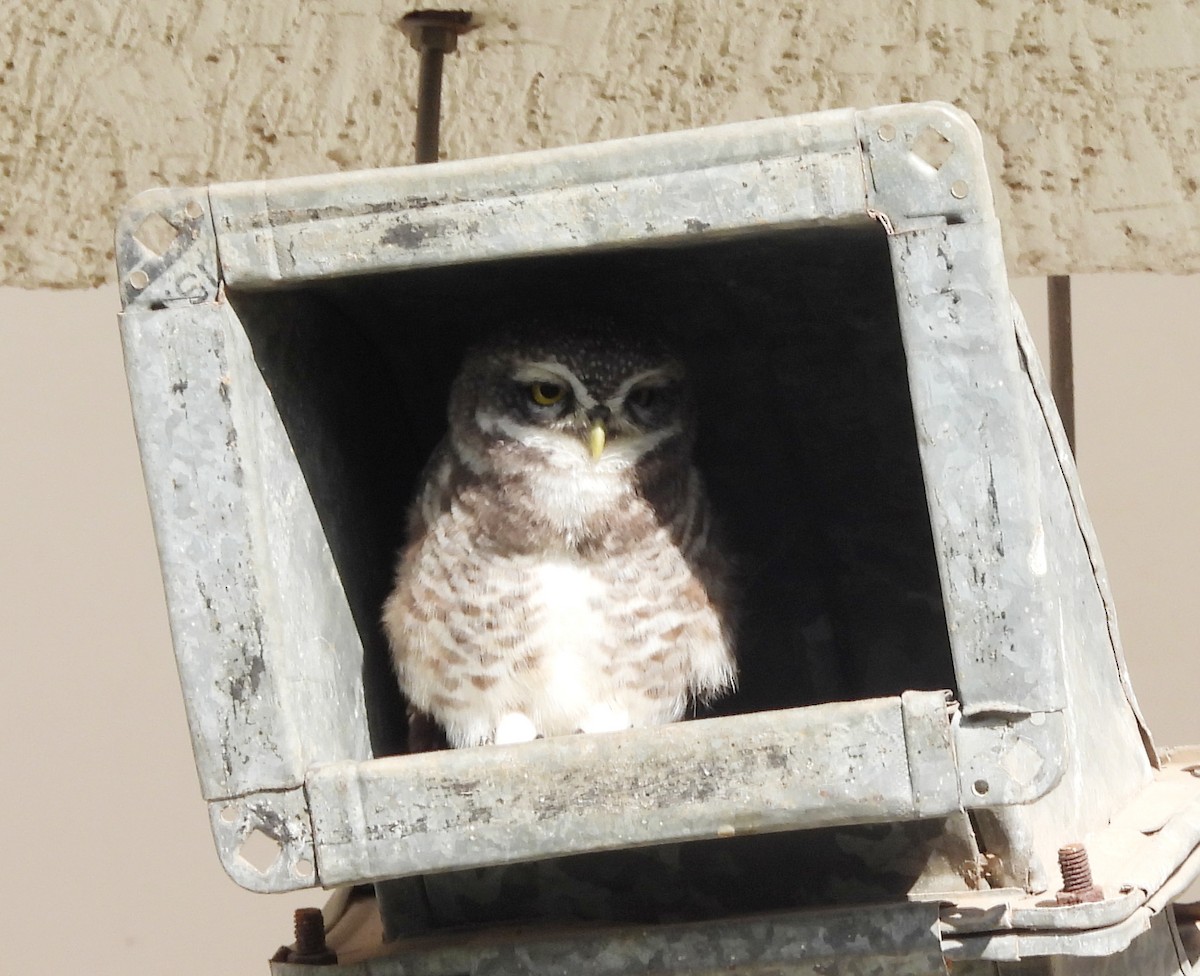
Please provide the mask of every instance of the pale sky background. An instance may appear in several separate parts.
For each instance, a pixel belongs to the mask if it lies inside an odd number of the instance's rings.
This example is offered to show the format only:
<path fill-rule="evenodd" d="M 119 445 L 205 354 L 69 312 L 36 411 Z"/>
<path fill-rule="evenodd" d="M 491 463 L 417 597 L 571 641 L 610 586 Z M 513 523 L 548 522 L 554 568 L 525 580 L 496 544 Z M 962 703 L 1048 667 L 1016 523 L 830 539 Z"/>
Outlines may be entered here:
<path fill-rule="evenodd" d="M 290 936 L 292 908 L 325 901 L 322 892 L 268 897 L 244 892 L 225 877 L 213 846 L 192 762 L 128 404 L 116 321 L 118 298 L 113 287 L 91 292 L 28 292 L 0 288 L 0 352 L 6 375 L 0 386 L 0 487 L 3 671 L 0 677 L 0 750 L 5 784 L 0 822 L 4 844 L 4 971 L 24 975 L 86 973 L 90 976 L 156 972 L 265 976 L 267 957 Z M 1159 746 L 1200 741 L 1196 624 L 1200 475 L 1200 333 L 1193 310 L 1200 308 L 1200 277 L 1080 276 L 1075 281 L 1077 420 L 1082 481 L 1111 575 L 1133 682 Z M 1044 281 L 1025 278 L 1013 286 L 1039 336 L 1044 337 Z"/>

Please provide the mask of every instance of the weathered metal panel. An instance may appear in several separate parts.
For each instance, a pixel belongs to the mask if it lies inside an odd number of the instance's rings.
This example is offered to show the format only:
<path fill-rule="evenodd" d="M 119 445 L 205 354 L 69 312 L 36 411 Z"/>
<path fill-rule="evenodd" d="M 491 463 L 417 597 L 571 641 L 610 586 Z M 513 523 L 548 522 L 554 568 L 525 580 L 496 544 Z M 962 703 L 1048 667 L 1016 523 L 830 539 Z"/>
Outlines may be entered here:
<path fill-rule="evenodd" d="M 294 180 L 211 186 L 224 280 L 233 288 L 302 280 L 631 243 L 835 219 L 864 218 L 864 179 L 853 111 L 844 110 L 811 116 L 644 137 L 632 153 L 628 142 L 596 144 L 489 159 Z"/>
<path fill-rule="evenodd" d="M 987 919 L 998 920 L 994 913 L 964 906 L 963 911 L 977 928 L 976 934 L 946 933 L 945 918 L 950 906 L 933 902 L 896 902 L 830 909 L 751 914 L 696 923 L 601 926 L 567 922 L 468 931 L 461 928 L 383 943 L 365 922 L 372 905 L 361 901 L 346 912 L 346 898 L 329 908 L 330 939 L 342 962 L 335 971 L 348 976 L 405 974 L 552 973 L 718 972 L 723 971 L 782 973 L 968 973 L 977 976 L 1054 976 L 1101 973 L 1111 976 L 1190 976 L 1189 935 L 1181 930 L 1171 909 L 1158 913 L 1137 909 L 1115 921 L 1084 928 L 1045 927 L 1036 932 L 1002 924 L 987 932 Z M 278 976 L 300 976 L 297 968 L 276 962 L 271 971 Z M 940 908 L 941 918 L 929 924 Z"/>
<path fill-rule="evenodd" d="M 1140 909 L 1125 919 L 1111 926 L 1080 931 L 990 933 L 964 937 L 960 940 L 947 940 L 945 944 L 946 958 L 952 961 L 967 958 L 1001 961 L 1017 961 L 1031 957 L 1115 957 L 1124 952 L 1137 938 L 1150 930 L 1152 919 L 1148 909 Z M 1141 969 L 1128 969 L 1123 966 L 1111 972 L 1142 973 Z M 1161 944 L 1155 948 L 1161 953 Z"/>
<path fill-rule="evenodd" d="M 1170 906 L 1137 887 L 1138 882 L 1154 884 L 1180 859 L 1180 843 L 1193 844 L 1200 780 L 1185 761 L 1164 769 L 1124 812 L 1122 821 L 1089 838 L 1096 883 L 1106 892 L 1103 901 L 1059 907 L 1051 894 L 1008 889 L 924 893 L 909 897 L 938 910 L 937 931 L 940 949 L 955 972 L 1048 976 L 1059 973 L 1163 974 L 1187 973 L 1187 940 L 1177 932 Z M 627 943 L 655 944 L 675 937 L 680 927 L 657 924 L 585 929 L 562 919 L 543 921 L 520 929 L 488 927 L 465 935 L 461 924 L 419 937 L 407 936 L 390 945 L 350 937 L 337 943 L 347 972 L 477 972 L 492 957 L 506 958 L 514 944 L 540 947 L 528 957 L 544 962 L 562 961 L 561 952 L 586 945 L 611 948 L 610 959 L 620 959 Z M 904 906 L 875 900 L 872 904 L 794 912 L 785 917 L 803 927 L 836 932 L 847 918 L 863 934 L 854 953 L 836 950 L 847 965 L 895 965 L 891 942 L 876 938 L 878 927 Z M 725 920 L 703 923 L 703 927 L 722 932 L 763 921 L 751 914 L 729 919 L 726 911 Z M 505 889 L 483 871 L 480 882 L 495 897 Z M 436 878 L 425 879 L 432 905 L 437 902 Z M 807 865 L 781 860 L 779 870 L 804 870 Z M 1142 843 L 1130 845 L 1130 830 L 1144 832 Z M 1112 856 L 1132 845 L 1125 858 Z M 755 958 L 745 963 L 754 972 Z"/>
<path fill-rule="evenodd" d="M 1014 399 L 1023 401 L 1033 450 L 1030 471 L 1038 498 L 1042 528 L 1046 541 L 1046 583 L 1051 589 L 1052 615 L 1048 621 L 1047 642 L 1059 663 L 1066 700 L 1065 747 L 1071 756 L 1067 773 L 1056 790 L 1017 813 L 1028 822 L 1029 847 L 1053 872 L 1057 848 L 1106 827 L 1152 779 L 1154 758 L 1122 668 L 1113 612 L 1102 573 L 1097 572 L 1098 552 L 1074 465 L 1047 384 L 1023 320 L 1014 305 L 1012 320 L 1026 378 L 1014 391 Z"/>
<path fill-rule="evenodd" d="M 1011 304 L 1015 332 L 1028 382 L 1025 391 L 1031 413 L 1040 418 L 1038 470 L 1044 480 L 1042 494 L 1054 503 L 1048 510 L 1055 519 L 1064 538 L 1059 567 L 1053 578 L 1065 593 L 1063 604 L 1080 607 L 1074 618 L 1083 632 L 1064 644 L 1074 668 L 1086 668 L 1107 686 L 1115 669 L 1119 686 L 1107 698 L 1109 705 L 1102 713 L 1113 715 L 1129 711 L 1151 764 L 1157 765 L 1157 754 L 1130 682 L 1121 643 L 1114 600 L 1093 523 L 1088 512 L 1075 462 L 1054 403 L 1052 392 L 1025 321 L 1014 300 Z M 1107 653 L 1092 660 L 1088 649 L 1107 646 Z"/>
<path fill-rule="evenodd" d="M 598 853 L 420 876 L 427 907 L 425 913 L 383 908 L 389 933 L 395 936 L 482 923 L 583 921 L 634 924 L 667 920 L 745 916 L 766 911 L 833 908 L 916 898 L 957 902 L 979 884 L 979 855 L 966 814 L 959 813 L 937 818 L 741 836 Z M 407 880 L 381 882 L 376 890 L 389 893 Z"/>
<path fill-rule="evenodd" d="M 936 692 L 878 699 L 693 722 L 651 730 L 543 740 L 524 745 L 453 751 L 323 766 L 312 771 L 307 782 L 321 879 L 324 885 L 548 857 L 568 853 L 804 827 L 933 816 L 959 809 L 957 782 L 949 777 L 923 781 L 916 796 L 910 778 L 909 742 L 938 743 L 945 755 L 924 748 L 922 758 L 936 768 L 952 763 L 943 694 Z"/>
<path fill-rule="evenodd" d="M 1150 818 L 1128 816 L 1128 808 L 1117 815 L 1112 824 L 1097 836 L 1101 843 L 1092 843 L 1090 856 L 1095 876 L 1117 878 L 1122 887 L 1153 895 L 1161 891 L 1175 873 L 1189 867 L 1178 880 L 1180 892 L 1195 878 L 1200 847 L 1200 787 L 1192 776 L 1168 769 L 1128 805 L 1156 813 Z M 1176 776 L 1174 783 L 1162 776 Z"/>
<path fill-rule="evenodd" d="M 981 939 L 974 947 L 987 947 L 988 958 L 962 959 L 952 947 L 950 971 L 957 976 L 1192 976 L 1193 968 L 1173 937 L 1174 920 L 1168 912 L 1150 919 L 1139 917 L 1113 929 L 1102 929 L 1092 932 L 1048 934 L 1029 939 L 1016 934 L 999 939 L 994 947 Z"/>
<path fill-rule="evenodd" d="M 251 449 L 249 437 L 240 444 L 232 410 L 232 390 L 241 388 L 249 363 L 229 346 L 234 334 L 224 309 L 212 303 L 157 311 L 125 311 L 120 322 L 137 434 L 164 579 L 173 639 L 203 793 L 208 800 L 301 783 L 304 767 L 298 741 L 289 734 L 278 691 L 279 675 L 267 652 L 268 630 L 257 574 L 247 572 L 254 519 L 242 457 Z"/>
<path fill-rule="evenodd" d="M 319 521 L 290 445 L 240 323 L 225 304 L 209 303 L 154 310 L 129 309 L 122 317 L 122 332 L 136 428 L 166 587 L 172 632 L 204 796 L 211 800 L 300 785 L 311 761 L 369 756 L 362 702 L 360 646 Z"/>
<path fill-rule="evenodd" d="M 321 881 L 327 885 L 551 857 L 565 854 L 781 830 L 942 816 L 969 807 L 1025 802 L 1049 790 L 1063 770 L 1055 755 L 1062 724 L 1060 715 L 1036 715 L 1031 722 L 975 728 L 950 722 L 944 692 L 909 692 L 901 698 L 867 700 L 737 716 L 600 736 L 557 738 L 524 745 L 453 751 L 320 766 L 307 781 Z"/>
<path fill-rule="evenodd" d="M 883 109 L 860 112 L 859 125 L 869 172 L 869 206 L 891 230 L 897 292 L 932 522 L 938 534 L 943 593 L 965 715 L 1058 710 L 1066 704 L 1060 661 L 1063 653 L 1057 580 L 1047 578 L 1047 546 L 1070 547 L 1070 533 L 1048 539 L 1041 509 L 1041 461 L 1035 448 L 1039 415 L 1019 392 L 1026 383 L 1012 329 L 1002 257 L 977 130 L 962 114 L 946 107 L 940 115 L 929 106 L 913 106 L 906 112 Z"/>
<path fill-rule="evenodd" d="M 835 972 L 844 976 L 936 976 L 947 973 L 938 936 L 936 905 L 899 904 L 874 907 L 870 910 L 791 913 L 699 923 L 610 929 L 510 930 L 485 936 L 460 936 L 433 940 L 412 940 L 396 945 L 388 954 L 337 967 L 338 976 L 473 976 L 624 976 L 686 973 L 690 976 L 726 976 L 731 972 L 761 976 L 824 976 Z M 273 976 L 309 976 L 309 967 L 285 963 L 271 963 Z"/>
<path fill-rule="evenodd" d="M 944 602 L 964 715 L 1060 710 L 1065 705 L 1056 630 L 1050 626 L 1057 613 L 1047 588 L 1047 547 L 1025 402 L 1017 393 L 1024 382 L 1012 329 L 998 230 L 992 222 L 935 226 L 891 237 L 901 323 L 930 512 L 942 574 Z"/>

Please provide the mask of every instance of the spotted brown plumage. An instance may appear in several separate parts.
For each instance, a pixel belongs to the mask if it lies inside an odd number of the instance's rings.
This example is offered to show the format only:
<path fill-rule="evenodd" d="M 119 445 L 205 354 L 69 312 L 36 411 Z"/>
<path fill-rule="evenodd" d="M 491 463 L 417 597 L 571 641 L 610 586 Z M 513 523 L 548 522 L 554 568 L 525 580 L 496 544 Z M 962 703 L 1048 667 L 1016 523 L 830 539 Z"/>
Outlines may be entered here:
<path fill-rule="evenodd" d="M 410 513 L 408 536 L 383 615 L 401 688 L 426 740 L 430 718 L 455 747 L 526 740 L 538 736 L 650 726 L 679 720 L 693 702 L 709 700 L 731 689 L 735 675 L 726 562 L 714 539 L 704 484 L 690 461 L 695 411 L 683 367 L 658 340 L 603 329 L 509 333 L 471 349 L 451 389 L 448 433 L 432 456 Z"/>

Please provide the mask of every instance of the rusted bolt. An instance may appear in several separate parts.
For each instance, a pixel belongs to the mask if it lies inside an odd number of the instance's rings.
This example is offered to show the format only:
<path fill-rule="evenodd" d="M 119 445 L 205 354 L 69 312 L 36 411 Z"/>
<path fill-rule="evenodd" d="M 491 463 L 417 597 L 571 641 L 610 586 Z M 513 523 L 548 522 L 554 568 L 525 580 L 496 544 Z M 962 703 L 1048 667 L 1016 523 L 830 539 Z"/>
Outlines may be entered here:
<path fill-rule="evenodd" d="M 310 965 L 333 965 L 337 963 L 337 954 L 327 947 L 323 914 L 319 908 L 300 908 L 294 912 L 295 946 L 288 954 L 287 962 L 295 964 Z"/>
<path fill-rule="evenodd" d="M 1056 894 L 1057 905 L 1071 905 L 1104 900 L 1103 890 L 1094 885 L 1086 849 L 1083 844 L 1073 843 L 1059 849 L 1058 858 L 1063 880 L 1063 889 Z"/>
<path fill-rule="evenodd" d="M 991 853 L 984 853 L 979 868 L 980 873 L 993 889 L 1003 887 L 1004 871 L 1004 861 L 998 856 Z"/>
<path fill-rule="evenodd" d="M 416 50 L 421 51 L 430 48 L 444 54 L 453 52 L 456 48 L 457 37 L 471 28 L 472 13 L 464 10 L 415 10 L 405 15 L 400 22 L 400 27 Z"/>

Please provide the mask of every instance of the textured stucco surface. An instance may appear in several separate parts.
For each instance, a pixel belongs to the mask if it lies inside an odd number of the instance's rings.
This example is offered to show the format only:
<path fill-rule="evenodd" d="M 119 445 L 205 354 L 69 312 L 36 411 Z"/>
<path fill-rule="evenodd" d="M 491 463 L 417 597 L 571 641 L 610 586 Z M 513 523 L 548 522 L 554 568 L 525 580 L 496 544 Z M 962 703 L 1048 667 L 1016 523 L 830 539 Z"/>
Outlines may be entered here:
<path fill-rule="evenodd" d="M 479 24 L 447 61 L 442 153 L 456 159 L 838 107 L 931 99 L 953 101 L 975 117 L 984 136 L 1011 271 L 1022 274 L 1144 269 L 1200 271 L 1200 4 L 1194 0 L 877 0 L 814 0 L 800 5 L 763 0 L 587 0 L 466 0 L 426 6 L 471 7 Z M 133 0 L 0 0 L 4 37 L 0 72 L 0 282 L 28 287 L 94 284 L 112 278 L 112 230 L 118 209 L 137 191 L 156 186 L 300 175 L 407 163 L 411 158 L 417 57 L 396 25 L 408 7 L 381 0 Z"/>

